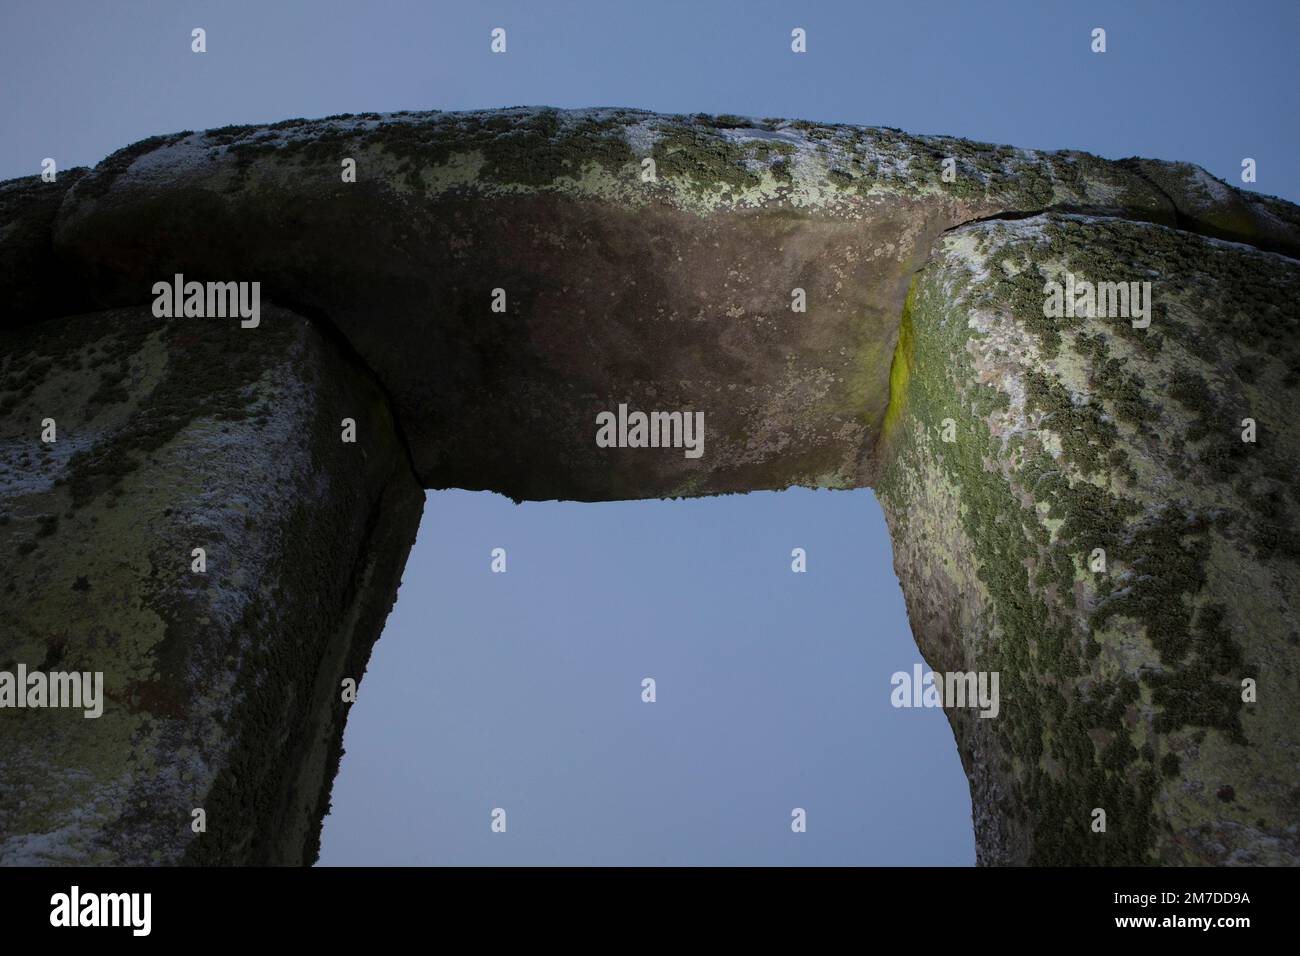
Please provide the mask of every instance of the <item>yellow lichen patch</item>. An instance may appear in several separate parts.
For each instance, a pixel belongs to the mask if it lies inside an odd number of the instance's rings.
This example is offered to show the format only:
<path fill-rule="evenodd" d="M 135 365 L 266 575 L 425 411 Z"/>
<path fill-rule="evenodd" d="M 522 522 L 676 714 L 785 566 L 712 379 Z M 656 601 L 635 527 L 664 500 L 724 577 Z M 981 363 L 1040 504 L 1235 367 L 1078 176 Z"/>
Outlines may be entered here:
<path fill-rule="evenodd" d="M 913 340 L 912 313 L 915 291 L 915 283 L 906 296 L 898 333 L 898 338 L 890 368 L 889 385 L 889 400 L 882 428 L 881 440 L 887 442 L 895 432 L 905 413 L 907 400 L 907 392 L 913 361 Z"/>

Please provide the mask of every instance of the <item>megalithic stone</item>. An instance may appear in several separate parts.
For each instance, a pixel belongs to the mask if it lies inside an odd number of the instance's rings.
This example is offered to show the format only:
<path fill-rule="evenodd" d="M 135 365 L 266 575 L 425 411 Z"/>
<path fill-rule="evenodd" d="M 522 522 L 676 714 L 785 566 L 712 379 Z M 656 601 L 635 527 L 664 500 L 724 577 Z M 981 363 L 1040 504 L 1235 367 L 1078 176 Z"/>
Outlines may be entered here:
<path fill-rule="evenodd" d="M 914 636 L 935 671 L 998 674 L 996 716 L 948 710 L 970 785 L 980 863 L 1300 863 L 1298 816 L 1296 441 L 1291 419 L 1300 383 L 1300 212 L 1294 204 L 1234 189 L 1188 164 L 1017 149 L 873 128 L 600 110 L 530 108 L 467 113 L 367 114 L 158 136 L 46 185 L 33 178 L 0 184 L 0 412 L 0 557 L 12 572 L 0 594 L 0 666 L 105 672 L 105 715 L 0 711 L 0 862 L 310 862 L 343 733 L 339 681 L 359 675 L 395 592 L 426 488 L 492 489 L 519 500 L 656 498 L 802 486 L 877 489 L 888 518 Z M 601 446 L 596 415 L 619 408 L 704 412 L 705 453 Z M 152 316 L 152 287 L 177 275 L 202 283 L 259 282 L 262 321 Z M 1049 288 L 1065 281 L 1091 283 L 1093 314 L 1047 315 Z M 1142 290 L 1143 316 L 1108 314 L 1120 284 Z M 57 419 L 58 442 L 41 444 L 38 424 Z M 206 547 L 207 572 L 189 569 L 196 546 Z M 196 807 L 206 809 L 206 833 L 188 825 Z"/>

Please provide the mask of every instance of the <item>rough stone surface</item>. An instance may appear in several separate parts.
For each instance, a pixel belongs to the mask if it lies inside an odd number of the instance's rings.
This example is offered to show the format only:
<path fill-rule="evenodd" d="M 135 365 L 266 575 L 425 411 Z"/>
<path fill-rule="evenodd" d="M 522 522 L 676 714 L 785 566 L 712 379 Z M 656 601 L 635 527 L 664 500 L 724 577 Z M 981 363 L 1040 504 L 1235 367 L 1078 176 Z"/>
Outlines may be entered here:
<path fill-rule="evenodd" d="M 878 490 L 887 515 L 914 634 L 935 670 L 1000 672 L 1002 710 L 996 720 L 948 710 L 971 783 L 979 856 L 984 863 L 1099 864 L 1279 864 L 1300 862 L 1300 741 L 1294 729 L 1300 613 L 1300 544 L 1295 523 L 1300 446 L 1292 421 L 1300 393 L 1300 262 L 1277 255 L 1156 225 L 1065 215 L 969 225 L 948 234 L 916 278 L 908 303 L 886 466 Z M 1158 291 L 1150 329 L 1116 318 L 1044 319 L 1042 287 L 1068 271 L 1080 276 L 1142 277 Z M 1258 682 L 1259 702 L 1242 703 L 1242 678 Z M 1107 811 L 1106 833 L 1090 830 L 1094 807 Z M 1244 418 L 1257 421 L 1257 443 L 1242 442 Z M 1092 571 L 1093 552 L 1105 550 L 1105 572 Z M 944 421 L 951 422 L 953 442 L 942 441 Z"/>
<path fill-rule="evenodd" d="M 339 689 L 345 675 L 359 680 L 394 596 L 423 502 L 380 388 L 302 318 L 272 307 L 254 337 L 236 324 L 155 319 L 147 309 L 130 308 L 50 320 L 7 333 L 0 377 L 5 407 L 0 433 L 0 669 L 103 671 L 105 712 L 95 720 L 71 710 L 0 709 L 0 864 L 299 863 L 314 860 L 321 819 L 339 757 L 344 710 Z M 341 418 L 355 417 L 360 438 L 354 445 L 339 441 Z M 209 831 L 199 838 L 190 829 L 192 808 L 204 808 Z M 56 443 L 33 442 L 47 416 L 57 423 Z M 206 551 L 206 573 L 191 570 L 196 546 Z"/>
<path fill-rule="evenodd" d="M 520 498 L 602 499 L 743 491 L 801 484 L 848 488 L 871 482 L 874 441 L 888 398 L 888 366 L 907 283 L 942 230 L 979 217 L 1057 207 L 1116 210 L 1173 224 L 1177 213 L 1163 192 L 1131 167 L 1074 153 L 1046 154 L 880 130 L 780 121 L 665 117 L 632 110 L 516 111 L 345 117 L 160 137 L 112 156 L 75 186 L 53 229 L 59 261 L 73 263 L 94 308 L 135 303 L 159 276 L 260 279 L 275 301 L 335 325 L 388 388 L 422 480 L 430 487 L 490 488 Z M 590 436 L 595 414 L 621 402 L 633 408 L 708 408 L 712 443 L 704 461 L 598 450 Z M 956 160 L 957 182 L 942 183 L 940 158 Z M 342 182 L 342 157 L 357 161 L 357 182 Z M 507 292 L 505 315 L 490 311 L 494 288 Z M 791 310 L 793 289 L 806 292 L 807 312 Z M 643 181 L 645 159 L 654 160 L 654 181 Z"/>
<path fill-rule="evenodd" d="M 360 673 L 392 600 L 420 510 L 418 487 L 490 489 L 521 499 L 609 500 L 804 487 L 877 487 L 894 535 L 896 563 L 920 651 L 936 670 L 998 670 L 1003 708 L 995 720 L 949 711 L 969 780 L 981 863 L 1299 863 L 1298 834 L 1296 441 L 1289 422 L 1300 374 L 1300 209 L 1234 189 L 1189 164 L 1053 153 L 803 121 L 524 108 L 474 113 L 370 114 L 157 136 L 47 185 L 34 178 L 0 184 L 0 372 L 0 554 L 15 567 L 0 600 L 0 662 L 78 661 L 111 674 L 112 719 L 1 713 L 0 770 L 23 785 L 0 792 L 0 861 L 299 862 L 311 860 L 341 740 L 340 676 Z M 1043 283 L 1067 271 L 1094 281 L 1152 281 L 1156 308 L 1148 330 L 1119 319 L 1044 320 Z M 261 281 L 264 326 L 244 331 L 232 320 L 151 318 L 152 285 L 179 272 L 194 281 Z M 595 414 L 624 402 L 635 409 L 705 411 L 706 453 L 595 447 Z M 187 555 L 206 535 L 214 570 L 196 584 Z M 202 801 L 220 825 L 193 839 L 187 811 Z M 360 427 L 356 446 L 338 442 L 338 421 L 351 413 Z M 60 441 L 41 445 L 39 420 L 58 418 Z M 1242 418 L 1258 421 L 1258 442 L 1240 441 Z M 1241 702 L 1242 678 L 1258 681 L 1258 702 Z M 1107 810 L 1107 833 L 1090 830 L 1095 807 Z M 340 180 L 343 159 L 356 160 L 357 182 Z M 1095 548 L 1106 550 L 1106 571 L 1088 570 Z M 493 290 L 506 291 L 506 312 L 492 312 Z"/>

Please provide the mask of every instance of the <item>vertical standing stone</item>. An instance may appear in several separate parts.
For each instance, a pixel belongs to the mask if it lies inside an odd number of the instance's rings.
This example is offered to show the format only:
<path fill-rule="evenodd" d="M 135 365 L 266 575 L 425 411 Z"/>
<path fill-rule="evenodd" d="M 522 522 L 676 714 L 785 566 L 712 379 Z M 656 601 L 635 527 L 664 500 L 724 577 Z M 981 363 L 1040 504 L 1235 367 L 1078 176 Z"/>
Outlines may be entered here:
<path fill-rule="evenodd" d="M 1300 263 L 1286 257 L 1153 225 L 1090 217 L 1042 216 L 966 226 L 946 236 L 914 283 L 903 318 L 879 490 L 894 541 L 895 562 L 918 645 L 936 671 L 999 671 L 1002 701 L 997 719 L 948 712 L 971 783 L 979 861 L 986 864 L 1295 864 L 1300 858 L 1295 770 L 1300 747 L 1295 712 L 1300 676 L 1294 665 L 1300 626 L 1300 540 L 1296 525 L 1300 443 L 1293 419 L 1300 392 Z M 1124 317 L 1045 318 L 1044 286 L 1069 271 L 1088 281 L 1151 280 L 1155 303 L 1149 321 Z M 1260 441 L 1242 442 L 1242 419 L 1258 420 Z M 1242 699 L 1246 678 L 1267 689 L 1254 703 Z M 1107 832 L 1091 831 L 1093 809 L 1106 810 Z M 955 422 L 955 442 L 939 439 L 942 421 Z M 1105 570 L 1094 570 L 1094 549 L 1105 551 Z"/>
<path fill-rule="evenodd" d="M 0 425 L 0 548 L 8 572 L 0 596 L 0 668 L 104 672 L 106 701 L 98 720 L 67 710 L 0 710 L 0 864 L 302 863 L 314 860 L 346 715 L 337 690 L 344 676 L 359 678 L 393 600 L 424 501 L 380 387 L 308 322 L 271 306 L 257 329 L 240 329 L 237 319 L 156 320 L 147 308 L 122 309 L 43 322 L 6 335 L 4 378 L 7 408 Z M 34 425 L 48 414 L 61 425 L 55 445 L 40 445 Z M 351 446 L 339 442 L 338 421 L 346 415 L 356 418 L 361 439 Z M 194 834 L 190 824 L 195 807 L 205 810 L 207 833 Z M 194 548 L 204 549 L 206 570 L 195 572 Z"/>

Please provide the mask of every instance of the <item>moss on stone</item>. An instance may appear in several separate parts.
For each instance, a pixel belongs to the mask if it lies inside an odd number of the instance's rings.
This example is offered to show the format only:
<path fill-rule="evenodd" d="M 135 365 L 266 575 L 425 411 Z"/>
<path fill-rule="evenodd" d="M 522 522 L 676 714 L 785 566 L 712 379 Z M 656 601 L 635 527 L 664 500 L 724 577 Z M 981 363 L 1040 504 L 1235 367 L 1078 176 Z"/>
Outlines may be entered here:
<path fill-rule="evenodd" d="M 744 160 L 750 155 L 748 151 L 708 130 L 674 126 L 661 130 L 652 152 L 659 175 L 684 177 L 689 183 L 691 190 L 697 194 L 730 189 L 738 192 L 745 189 L 756 187 L 760 182 L 759 176 L 745 166 Z"/>
<path fill-rule="evenodd" d="M 196 321 L 184 329 L 161 320 L 148 321 L 137 318 L 119 323 L 109 341 L 109 357 L 98 388 L 91 399 L 92 407 L 125 400 L 126 392 L 122 386 L 127 360 L 142 348 L 146 337 L 168 331 L 166 376 L 156 385 L 149 402 L 139 405 L 111 439 L 75 453 L 69 463 L 68 482 L 72 492 L 72 508 L 79 508 L 118 486 L 123 477 L 136 469 L 143 457 L 162 447 L 196 418 L 205 417 L 220 421 L 236 421 L 248 416 L 250 403 L 246 386 L 265 363 L 266 351 L 284 347 L 288 326 L 268 320 L 255 336 L 240 328 L 236 320 Z"/>
<path fill-rule="evenodd" d="M 1233 634 L 1235 610 L 1206 596 L 1220 593 L 1209 572 L 1212 532 L 1257 524 L 1251 517 L 1214 512 L 1196 499 L 1178 503 L 1146 497 L 1151 448 L 1177 447 L 1180 440 L 1211 442 L 1228 418 L 1220 391 L 1198 373 L 1174 374 L 1170 397 L 1188 408 L 1187 429 L 1157 421 L 1164 408 L 1149 393 L 1141 362 L 1167 370 L 1160 352 L 1137 345 L 1140 333 L 1117 321 L 1104 332 L 1083 321 L 1043 322 L 1043 268 L 1070 268 L 1086 277 L 1119 278 L 1124 271 L 1166 276 L 1189 258 L 1183 244 L 1204 241 L 1169 236 L 1166 230 L 1102 221 L 1095 226 L 1105 237 L 1082 242 L 1090 227 L 1079 220 L 986 227 L 1026 236 L 1009 247 L 980 239 L 981 279 L 952 267 L 953 260 L 930 266 L 916 278 L 904 309 L 912 331 L 905 404 L 890 400 L 891 459 L 886 463 L 878 490 L 896 536 L 906 542 L 936 519 L 916 511 L 917 488 L 937 484 L 956 496 L 955 516 L 971 554 L 947 555 L 944 567 L 968 566 L 980 585 L 966 613 L 987 606 L 987 617 L 963 617 L 965 666 L 1002 673 L 1004 719 L 993 729 L 1017 769 L 1011 779 L 1029 812 L 1030 860 L 1039 863 L 1152 863 L 1162 839 L 1156 797 L 1172 766 L 1149 742 L 1194 728 L 1210 728 L 1244 744 L 1239 679 L 1249 672 L 1240 644 Z M 1199 457 L 1200 475 L 1224 483 L 1245 469 L 1280 473 L 1267 456 L 1236 452 L 1231 465 Z M 1153 666 L 1115 675 L 1117 636 L 1137 631 L 1154 650 Z M 981 344 L 983 320 L 966 322 L 968 303 L 1009 317 L 1009 323 L 995 324 L 999 345 Z M 1163 329 L 1163 349 L 1206 361 L 1177 326 Z M 1222 286 L 1209 286 L 1231 301 L 1233 286 L 1220 256 L 1197 261 L 1225 278 Z M 1013 371 L 993 375 L 974 362 L 1021 354 Z M 1093 575 L 1086 566 L 1092 548 L 1104 548 L 1112 567 L 1105 574 Z M 1109 829 L 1104 836 L 1089 831 L 1088 808 L 1107 810 Z M 1010 353 L 1019 329 L 1030 330 L 1034 364 L 1024 353 Z M 1009 271 L 981 266 L 991 258 L 1020 255 L 1019 266 Z M 1269 523 L 1289 522 L 1281 494 L 1271 498 Z M 1019 406 L 1010 401 L 1004 383 L 1011 374 L 1022 390 Z M 945 418 L 957 423 L 958 441 L 938 439 Z M 995 434 L 1009 420 L 1022 421 L 1023 432 Z M 1078 605 L 1073 592 L 1082 587 L 1087 604 Z"/>
<path fill-rule="evenodd" d="M 77 183 L 77 194 L 81 197 L 95 197 L 104 195 L 111 187 L 114 181 L 126 171 L 136 159 L 144 155 L 177 142 L 191 135 L 192 131 L 186 130 L 177 133 L 150 137 L 115 152 L 96 165 L 92 173 Z"/>

